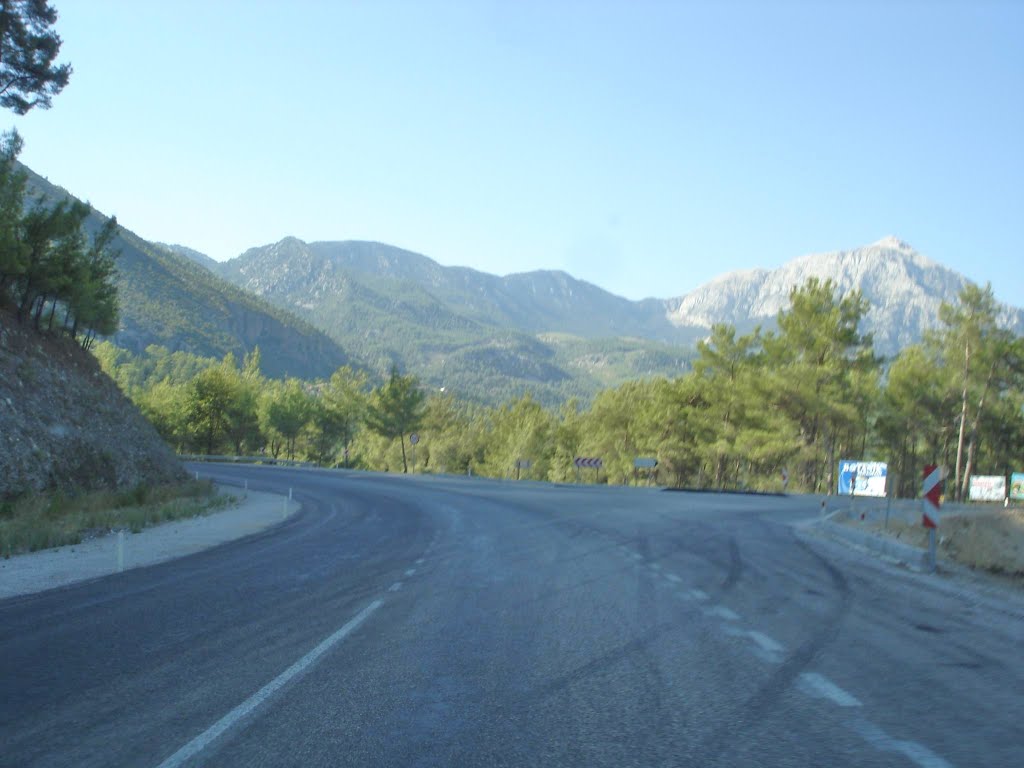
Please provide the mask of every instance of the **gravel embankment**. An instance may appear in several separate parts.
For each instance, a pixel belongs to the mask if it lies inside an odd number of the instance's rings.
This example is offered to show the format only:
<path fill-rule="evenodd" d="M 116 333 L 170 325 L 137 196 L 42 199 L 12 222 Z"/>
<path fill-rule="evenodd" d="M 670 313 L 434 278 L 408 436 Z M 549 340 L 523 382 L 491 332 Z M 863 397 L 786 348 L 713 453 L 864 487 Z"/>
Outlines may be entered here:
<path fill-rule="evenodd" d="M 152 527 L 135 534 L 124 533 L 124 570 L 150 565 L 191 554 L 216 545 L 258 532 L 278 523 L 298 510 L 300 505 L 294 501 L 286 502 L 281 496 L 248 491 L 236 507 L 206 516 L 180 520 Z M 71 546 L 19 555 L 0 561 L 0 599 L 37 592 L 115 573 L 118 569 L 118 537 L 116 533 Z"/>

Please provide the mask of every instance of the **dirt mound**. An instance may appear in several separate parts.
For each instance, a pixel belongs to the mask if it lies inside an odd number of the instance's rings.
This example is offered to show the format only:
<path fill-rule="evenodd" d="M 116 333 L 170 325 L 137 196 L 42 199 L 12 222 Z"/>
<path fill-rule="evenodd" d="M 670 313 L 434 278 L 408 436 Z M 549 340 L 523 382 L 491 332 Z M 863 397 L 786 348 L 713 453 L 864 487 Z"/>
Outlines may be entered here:
<path fill-rule="evenodd" d="M 101 369 L 94 358 L 65 336 L 38 333 L 19 324 L 7 311 L 0 309 L 0 499 L 48 489 L 67 491 L 128 488 L 141 484 L 160 484 L 184 479 L 185 473 L 177 459 L 149 423 Z"/>

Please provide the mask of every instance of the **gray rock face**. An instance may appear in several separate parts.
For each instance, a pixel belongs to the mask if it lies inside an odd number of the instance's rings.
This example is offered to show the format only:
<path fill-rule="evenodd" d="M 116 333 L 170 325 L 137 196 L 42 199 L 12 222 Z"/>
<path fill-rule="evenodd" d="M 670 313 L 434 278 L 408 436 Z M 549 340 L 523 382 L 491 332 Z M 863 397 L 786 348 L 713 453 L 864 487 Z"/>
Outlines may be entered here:
<path fill-rule="evenodd" d="M 68 339 L 39 334 L 18 325 L 6 312 L 0 309 L 0 499 L 45 490 L 129 489 L 141 483 L 156 484 L 185 479 L 184 469 L 147 420 L 100 369 L 96 360 Z"/>
<path fill-rule="evenodd" d="M 889 355 L 921 339 L 926 330 L 938 327 L 941 302 L 954 302 L 969 279 L 929 259 L 896 237 L 886 237 L 870 245 L 850 250 L 799 257 L 774 270 L 758 269 L 728 273 L 677 299 L 630 301 L 561 272 L 539 271 L 500 277 L 465 268 L 442 266 L 424 256 L 380 243 L 346 241 L 308 244 L 293 237 L 250 251 L 217 267 L 221 274 L 240 286 L 292 309 L 309 311 L 322 328 L 330 328 L 330 298 L 341 296 L 356 304 L 373 299 L 379 304 L 396 304 L 395 316 L 403 311 L 395 297 L 407 297 L 415 290 L 437 306 L 432 313 L 445 316 L 447 326 L 466 323 L 527 333 L 568 333 L 587 338 L 632 337 L 689 346 L 716 322 L 727 322 L 746 332 L 755 325 L 772 326 L 780 310 L 788 307 L 790 291 L 811 277 L 833 281 L 843 293 L 859 289 L 872 306 L 861 331 L 873 333 L 878 352 Z M 1003 316 L 1007 326 L 1024 332 L 1024 312 L 1007 306 Z M 354 324 L 358 325 L 366 313 L 355 313 Z"/>
<path fill-rule="evenodd" d="M 919 341 L 926 330 L 939 327 L 939 306 L 944 302 L 955 302 L 959 291 L 969 282 L 966 277 L 930 260 L 899 239 L 886 237 L 870 245 L 852 250 L 804 256 L 793 260 L 775 270 L 753 270 L 726 274 L 685 295 L 666 302 L 669 319 L 676 325 L 709 327 L 716 322 L 727 322 L 744 329 L 756 323 L 771 325 L 779 311 L 788 307 L 790 290 L 811 277 L 833 281 L 843 293 L 859 289 L 871 306 L 861 331 L 873 333 L 877 351 L 890 355 L 907 345 Z M 1024 328 L 1024 313 L 1017 309 L 1006 307 L 1003 322 L 1019 332 Z"/>

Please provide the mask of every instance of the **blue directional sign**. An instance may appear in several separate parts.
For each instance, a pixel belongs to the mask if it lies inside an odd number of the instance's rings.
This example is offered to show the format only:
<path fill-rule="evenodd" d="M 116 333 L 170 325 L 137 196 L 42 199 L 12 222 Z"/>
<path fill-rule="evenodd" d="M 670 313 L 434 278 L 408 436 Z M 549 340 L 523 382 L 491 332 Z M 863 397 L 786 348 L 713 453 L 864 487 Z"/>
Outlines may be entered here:
<path fill-rule="evenodd" d="M 842 495 L 885 497 L 886 491 L 887 463 L 881 462 L 868 462 L 853 460 L 840 460 L 839 466 L 837 494 Z"/>

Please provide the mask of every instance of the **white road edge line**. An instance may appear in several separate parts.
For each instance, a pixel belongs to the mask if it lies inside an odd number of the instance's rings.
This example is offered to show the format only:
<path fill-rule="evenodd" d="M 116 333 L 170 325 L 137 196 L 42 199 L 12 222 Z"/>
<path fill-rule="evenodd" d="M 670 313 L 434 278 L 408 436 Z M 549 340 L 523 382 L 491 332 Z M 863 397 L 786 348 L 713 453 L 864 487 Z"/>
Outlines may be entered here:
<path fill-rule="evenodd" d="M 858 707 L 863 706 L 859 700 L 835 684 L 826 677 L 817 673 L 805 673 L 800 674 L 801 685 L 812 695 L 830 700 L 841 707 Z"/>
<path fill-rule="evenodd" d="M 158 768 L 176 768 L 204 750 L 207 746 L 238 722 L 256 709 L 288 682 L 314 664 L 329 650 L 359 627 L 367 618 L 383 604 L 383 600 L 377 599 L 278 676 L 172 755 L 159 764 Z"/>

